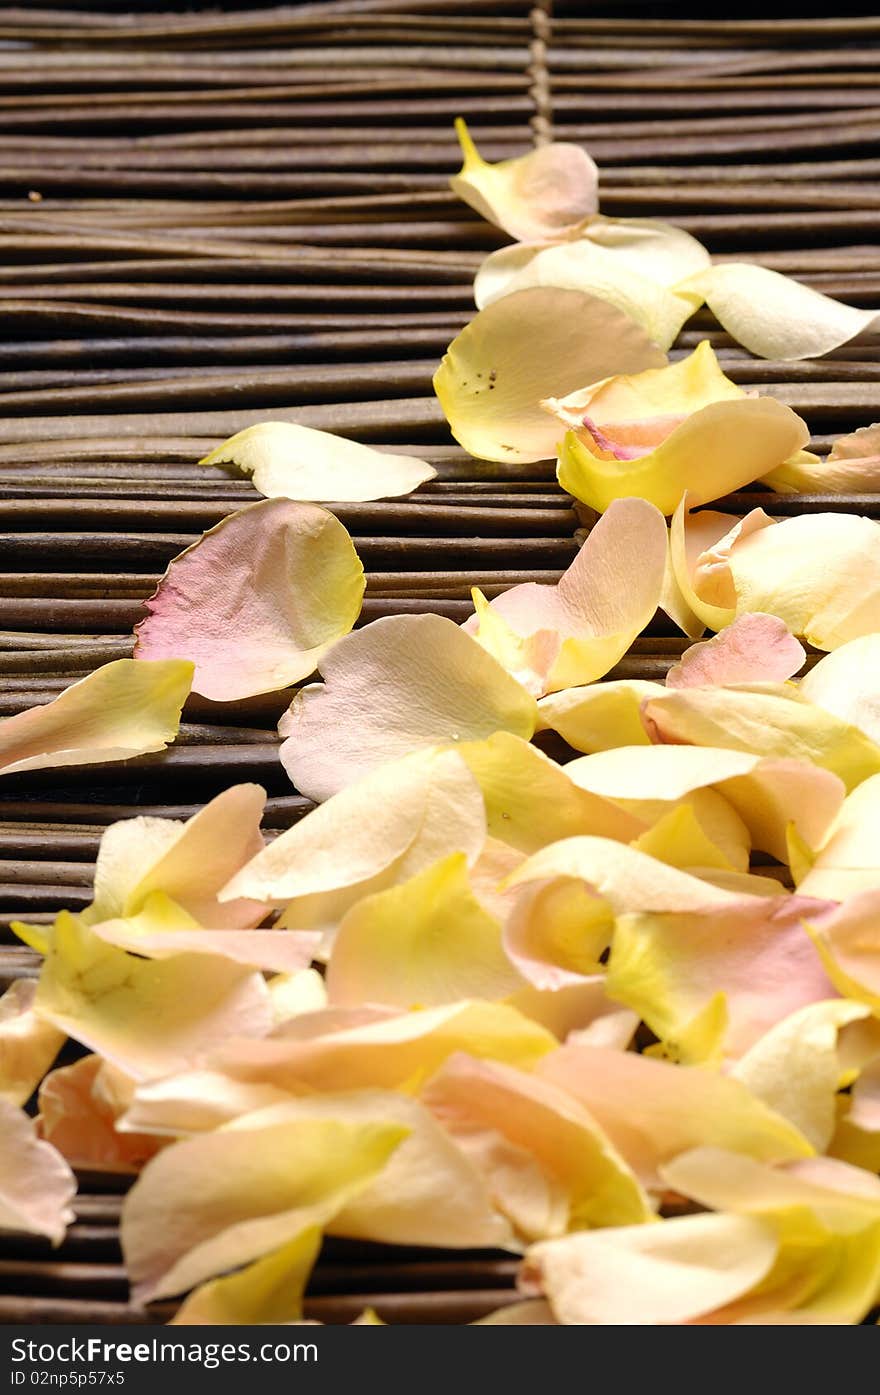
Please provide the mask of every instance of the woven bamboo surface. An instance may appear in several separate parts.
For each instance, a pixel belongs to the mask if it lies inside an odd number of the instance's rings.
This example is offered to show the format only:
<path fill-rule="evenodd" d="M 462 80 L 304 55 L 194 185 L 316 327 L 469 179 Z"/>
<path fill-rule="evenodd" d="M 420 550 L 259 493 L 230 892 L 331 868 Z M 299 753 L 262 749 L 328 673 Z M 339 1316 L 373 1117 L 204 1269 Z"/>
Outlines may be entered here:
<path fill-rule="evenodd" d="M 553 463 L 514 467 L 474 462 L 452 442 L 429 382 L 439 356 L 473 311 L 471 280 L 483 254 L 505 240 L 451 197 L 445 180 L 459 163 L 451 119 L 465 114 L 487 159 L 510 156 L 551 135 L 585 144 L 601 166 L 603 213 L 668 217 L 699 236 L 719 258 L 746 256 L 857 305 L 880 305 L 880 18 L 752 18 L 704 21 L 681 7 L 556 4 L 555 11 L 493 0 L 324 0 L 306 5 L 98 14 L 78 8 L 0 8 L 0 345 L 0 717 L 47 700 L 97 665 L 131 653 L 131 628 L 167 562 L 205 528 L 257 496 L 248 482 L 193 463 L 213 445 L 255 420 L 287 418 L 418 453 L 438 466 L 438 479 L 404 500 L 338 506 L 369 573 L 363 617 L 429 611 L 464 619 L 473 583 L 491 594 L 521 580 L 554 581 L 576 553 L 580 521 L 556 482 Z M 0 783 L 0 984 L 35 971 L 35 957 L 12 939 L 9 919 L 40 921 L 89 902 L 94 855 L 104 826 L 139 811 L 185 817 L 229 783 L 254 778 L 269 790 L 268 829 L 284 829 L 308 808 L 277 763 L 275 724 L 290 695 L 221 706 L 193 698 L 174 749 L 121 764 L 6 776 Z M 347 1322 L 369 1302 L 389 1321 L 469 1321 L 511 1298 L 515 1264 L 506 1256 L 395 1251 L 336 1242 L 326 1249 L 311 1286 L 310 1316 Z M 59 1252 L 38 1241 L 0 1241 L 0 1321 L 162 1320 L 129 1307 L 115 1228 L 124 1178 L 84 1177 L 77 1221 Z M 880 418 L 878 339 L 802 365 L 752 360 L 703 313 L 680 336 L 673 358 L 708 335 L 731 378 L 776 396 L 806 417 L 820 451 L 836 434 Z M 612 675 L 660 677 L 685 644 L 658 620 Z M 774 513 L 845 507 L 880 517 L 878 497 L 773 497 Z M 752 490 L 721 506 L 750 508 L 760 497 Z"/>

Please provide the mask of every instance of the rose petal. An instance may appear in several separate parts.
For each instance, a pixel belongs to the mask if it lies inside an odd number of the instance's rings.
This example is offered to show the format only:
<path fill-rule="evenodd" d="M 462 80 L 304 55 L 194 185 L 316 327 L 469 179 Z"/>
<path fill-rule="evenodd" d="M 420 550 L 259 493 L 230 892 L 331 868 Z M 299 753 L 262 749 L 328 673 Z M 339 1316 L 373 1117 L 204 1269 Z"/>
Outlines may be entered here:
<path fill-rule="evenodd" d="M 771 1229 L 744 1216 L 684 1216 L 655 1226 L 632 1226 L 575 1235 L 534 1245 L 527 1254 L 522 1281 L 526 1291 L 544 1293 L 557 1320 L 564 1324 L 613 1325 L 655 1325 L 684 1324 L 736 1299 L 760 1282 L 771 1269 L 778 1248 Z"/>
<path fill-rule="evenodd" d="M 774 616 L 763 614 L 745 614 L 714 637 L 687 649 L 678 663 L 670 667 L 666 677 L 666 686 L 678 688 L 770 681 L 784 682 L 798 672 L 806 658 L 805 651 L 783 622 Z"/>
<path fill-rule="evenodd" d="M 216 956 L 184 954 L 160 962 L 137 958 L 104 942 L 65 911 L 59 915 L 35 999 L 35 1009 L 42 1018 L 138 1078 L 167 1073 L 193 1063 L 201 1054 L 235 1034 L 265 1033 L 273 1024 L 267 989 L 261 975 Z"/>
<path fill-rule="evenodd" d="M 73 1164 L 88 1168 L 138 1169 L 162 1147 L 163 1140 L 135 1131 L 120 1132 L 115 1126 L 130 1103 L 133 1080 L 95 1055 L 88 1055 L 69 1066 L 52 1071 L 42 1084 L 39 1095 L 40 1116 L 39 1120 L 42 1136 Z"/>
<path fill-rule="evenodd" d="M 475 282 L 475 301 L 480 309 L 507 295 L 536 286 L 558 287 L 584 292 L 606 301 L 643 328 L 650 339 L 665 350 L 671 346 L 683 325 L 700 305 L 702 297 L 698 293 L 681 294 L 658 283 L 649 275 L 628 265 L 611 251 L 594 242 L 588 236 L 554 245 L 515 246 L 491 253 L 479 270 Z"/>
<path fill-rule="evenodd" d="M 807 452 L 803 452 L 767 477 L 764 482 L 780 492 L 873 493 L 880 491 L 880 424 L 873 424 L 838 438 L 828 455 L 822 458 Z"/>
<path fill-rule="evenodd" d="M 429 614 L 393 616 L 376 621 L 336 645 L 322 663 L 323 685 L 312 685 L 300 691 L 278 728 L 286 739 L 279 755 L 299 791 L 322 801 L 380 765 L 424 748 L 452 742 L 480 740 L 504 729 L 527 739 L 533 734 L 536 717 L 535 701 L 484 649 L 447 618 Z"/>
<path fill-rule="evenodd" d="M 641 746 L 622 747 L 585 756 L 568 763 L 564 770 L 577 785 L 597 795 L 621 803 L 624 809 L 644 819 L 710 785 L 728 802 L 748 830 L 754 847 L 787 861 L 786 835 L 791 825 L 808 844 L 815 845 L 825 837 L 842 805 L 845 792 L 842 782 L 831 772 L 818 769 L 808 761 L 763 759 L 738 749 L 699 746 L 661 745 L 644 750 Z M 652 717 L 656 709 L 650 701 L 645 709 Z M 713 830 L 707 819 L 706 830 L 711 838 Z"/>
<path fill-rule="evenodd" d="M 811 904 L 796 896 L 743 898 L 740 904 L 705 915 L 697 913 L 622 915 L 616 921 L 605 987 L 610 997 L 635 1010 L 660 1039 L 672 1060 L 679 1056 L 677 1041 L 693 1019 L 706 1010 L 717 992 L 725 994 L 726 1017 L 722 1054 L 739 1058 L 783 1018 L 799 1009 L 831 996 L 833 989 L 800 919 L 811 910 Z M 780 1075 L 781 1091 L 796 1089 L 793 1079 Z M 792 1117 L 773 1100 L 779 1112 Z"/>
<path fill-rule="evenodd" d="M 503 951 L 500 924 L 482 908 L 470 885 L 465 855 L 456 852 L 402 884 L 366 898 L 353 906 L 342 920 L 335 939 L 326 977 L 329 1002 L 354 1005 L 364 1002 L 407 1007 L 449 1003 L 470 995 L 492 1001 L 504 998 L 521 987 L 521 980 Z"/>
<path fill-rule="evenodd" d="M 652 618 L 659 603 L 666 566 L 667 538 L 664 522 L 657 510 L 637 498 L 617 501 L 596 524 L 574 561 L 554 587 L 528 583 L 511 588 L 487 605 L 478 591 L 477 616 L 464 627 L 516 677 L 537 695 L 594 681 L 615 665 Z M 559 643 L 536 663 L 529 641 L 543 632 L 555 633 Z"/>
<path fill-rule="evenodd" d="M 148 616 L 136 626 L 136 659 L 189 658 L 196 665 L 192 691 L 216 700 L 228 701 L 280 689 L 310 675 L 329 646 L 352 629 L 360 611 L 364 587 L 363 569 L 345 527 L 331 514 L 314 504 L 272 498 L 249 506 L 228 516 L 172 561 L 147 605 Z"/>
<path fill-rule="evenodd" d="M 759 478 L 801 448 L 810 437 L 806 425 L 793 411 L 771 398 L 743 398 L 736 401 L 716 402 L 695 412 L 674 429 L 657 447 L 633 461 L 612 461 L 602 458 L 573 432 L 567 433 L 560 451 L 558 476 L 561 486 L 583 502 L 600 511 L 607 509 L 613 500 L 635 495 L 651 502 L 666 515 L 672 515 L 686 491 L 694 505 L 714 500 Z M 754 605 L 750 609 L 768 608 Z"/>
<path fill-rule="evenodd" d="M 762 1160 L 708 1144 L 683 1153 L 663 1166 L 663 1179 L 677 1191 L 709 1207 L 758 1216 L 767 1216 L 796 1207 L 808 1208 L 828 1227 L 845 1234 L 880 1222 L 880 1180 L 862 1170 L 829 1158 L 815 1157 L 790 1162 L 784 1167 L 772 1167 Z"/>
<path fill-rule="evenodd" d="M 208 1281 L 192 1292 L 180 1307 L 169 1325 L 248 1325 L 297 1322 L 302 1316 L 302 1303 L 304 1291 L 321 1246 L 322 1232 L 318 1225 L 302 1230 L 292 1241 L 231 1275 Z"/>
<path fill-rule="evenodd" d="M 723 328 L 753 354 L 770 359 L 800 359 L 822 356 L 876 325 L 880 318 L 875 312 L 848 306 L 775 271 L 750 263 L 728 262 L 697 273 L 677 288 L 699 292 Z"/>
<path fill-rule="evenodd" d="M 799 884 L 802 894 L 841 901 L 861 893 L 880 888 L 880 849 L 877 838 L 878 821 L 880 817 L 880 774 L 865 781 L 849 795 L 825 839 L 806 839 L 807 844 L 818 849 L 812 859 L 812 865 Z"/>
<path fill-rule="evenodd" d="M 514 1220 L 529 1213 L 529 1168 L 537 1165 L 550 1184 L 561 1190 L 563 1203 L 558 1233 L 588 1227 L 637 1223 L 654 1218 L 648 1200 L 634 1176 L 587 1113 L 571 1097 L 547 1082 L 497 1062 L 478 1061 L 461 1054 L 451 1057 L 423 1090 L 420 1098 L 467 1152 L 488 1162 L 488 1177 L 497 1206 Z M 494 1149 L 495 1140 L 503 1140 L 509 1148 Z M 541 1231 L 525 1231 L 526 1238 L 537 1238 Z M 501 1160 L 501 1167 L 493 1167 L 493 1156 Z"/>
<path fill-rule="evenodd" d="M 189 1139 L 164 1149 L 149 1163 L 124 1201 L 121 1223 L 121 1243 L 136 1302 L 178 1293 L 230 1269 L 259 1258 L 301 1235 L 305 1229 L 323 1225 L 378 1175 L 408 1130 L 378 1121 L 348 1124 L 332 1119 L 292 1120 L 250 1130 L 245 1118 L 243 1126 Z"/>
<path fill-rule="evenodd" d="M 484 218 L 500 227 L 515 239 L 523 241 L 561 236 L 597 210 L 598 203 L 598 171 L 594 162 L 580 146 L 568 143 L 552 142 L 522 156 L 492 164 L 482 160 L 463 119 L 459 118 L 454 122 L 464 158 L 461 171 L 449 180 L 452 191 Z"/>
<path fill-rule="evenodd" d="M 768 1021 L 766 1032 L 735 1065 L 732 1072 L 753 1094 L 792 1122 L 820 1153 L 830 1145 L 836 1126 L 836 1097 L 845 1075 L 838 1050 L 838 1035 L 848 1024 L 867 1018 L 869 1010 L 866 1006 L 841 999 L 808 1003 L 786 1016 L 780 1010 L 778 1022 Z"/>
<path fill-rule="evenodd" d="M 236 872 L 253 859 L 264 847 L 260 824 L 265 803 L 265 791 L 258 785 L 242 784 L 223 791 L 186 822 L 148 817 L 123 820 L 111 825 L 102 836 L 96 866 L 93 904 L 83 916 L 87 924 L 133 916 L 143 909 L 149 895 L 163 892 L 200 923 L 218 929 L 257 925 L 266 915 L 265 903 L 255 901 L 218 902 L 217 893 Z"/>
<path fill-rule="evenodd" d="M 102 666 L 64 690 L 56 699 L 0 721 L 0 771 L 8 772 L 117 761 L 164 749 L 177 736 L 181 710 L 191 687 L 193 665 L 183 660 L 138 664 L 129 659 L 120 659 Z"/>
<path fill-rule="evenodd" d="M 500 1059 L 527 1069 L 556 1045 L 554 1036 L 507 1005 L 476 1000 L 393 1015 L 375 1014 L 375 1020 L 347 1027 L 343 1025 L 306 1037 L 277 1032 L 272 1039 L 234 1041 L 215 1053 L 211 1063 L 238 1080 L 267 1083 L 299 1093 L 371 1087 L 390 1089 L 411 1088 L 438 1068 L 449 1055 L 460 1049 L 474 1056 Z"/>
<path fill-rule="evenodd" d="M 637 372 L 665 363 L 665 356 L 636 323 L 606 301 L 580 291 L 548 287 L 534 287 L 510 294 L 479 312 L 448 349 L 434 377 L 434 389 L 457 441 L 479 459 L 528 463 L 553 456 L 561 433 L 558 425 L 539 404 L 552 394 L 561 395 L 613 373 Z"/>
<path fill-rule="evenodd" d="M 76 1178 L 55 1148 L 37 1138 L 34 1122 L 19 1109 L 4 1100 L 0 1100 L 0 1133 L 3 1143 L 0 1153 L 0 1229 L 46 1236 L 56 1246 L 62 1242 L 66 1228 L 76 1217 L 70 1205 L 77 1191 Z"/>
<path fill-rule="evenodd" d="M 767 683 L 733 688 L 696 688 L 666 690 L 647 699 L 642 710 L 642 718 L 656 741 L 708 747 L 722 746 L 767 758 L 811 762 L 837 775 L 848 790 L 880 770 L 880 748 L 862 732 L 803 699 L 793 686 Z"/>
<path fill-rule="evenodd" d="M 340 792 L 281 835 L 233 878 L 222 894 L 230 898 L 245 896 L 289 908 L 281 922 L 302 929 L 334 926 L 349 907 L 364 896 L 399 883 L 452 852 L 464 851 L 470 865 L 478 858 L 486 837 L 486 818 L 480 788 L 456 752 L 428 751 L 385 765 Z"/>
<path fill-rule="evenodd" d="M 609 801 L 577 786 L 565 769 L 528 742 L 508 732 L 498 732 L 482 742 L 463 743 L 456 749 L 479 785 L 485 804 L 489 836 L 528 855 L 551 843 L 580 834 L 594 834 L 626 843 L 643 833 L 646 824 Z"/>
<path fill-rule="evenodd" d="M 875 741 L 880 741 L 880 635 L 869 634 L 850 641 L 823 657 L 802 679 L 798 689 L 802 697 L 858 728 Z"/>
<path fill-rule="evenodd" d="M 335 435 L 291 422 L 265 421 L 239 432 L 198 462 L 211 465 L 234 464 L 246 474 L 251 474 L 256 489 L 267 498 L 281 497 L 303 501 L 366 501 L 405 495 L 436 476 L 436 470 L 426 462 L 413 457 L 375 449 Z"/>
<path fill-rule="evenodd" d="M 670 523 L 670 589 L 685 612 L 685 620 L 692 613 L 701 624 L 722 632 L 737 619 L 737 596 L 730 565 L 731 553 L 737 542 L 754 532 L 773 526 L 773 520 L 760 509 L 755 509 L 740 520 L 714 511 L 688 512 L 692 501 L 687 494 L 682 497 Z M 691 635 L 699 633 L 700 629 L 686 624 L 683 628 Z"/>
<path fill-rule="evenodd" d="M 851 896 L 831 913 L 806 919 L 806 924 L 830 978 L 839 992 L 867 1005 L 876 1013 L 880 1007 L 880 890 L 868 890 Z"/>
<path fill-rule="evenodd" d="M 0 998 L 0 1099 L 14 1105 L 24 1105 L 49 1068 L 65 1040 L 64 1034 L 36 1014 L 33 1007 L 37 984 L 34 980 L 15 980 Z"/>
<path fill-rule="evenodd" d="M 636 1054 L 580 1045 L 566 1045 L 537 1063 L 537 1073 L 573 1095 L 587 1109 L 647 1188 L 661 1188 L 659 1167 L 685 1150 L 703 1144 L 725 1147 L 770 1163 L 808 1156 L 812 1150 L 806 1139 L 788 1121 L 750 1093 L 739 1081 L 699 1066 L 682 1066 Z"/>
<path fill-rule="evenodd" d="M 666 690 L 661 684 L 639 680 L 618 680 L 574 688 L 547 696 L 538 703 L 538 730 L 550 729 L 559 733 L 568 744 L 580 751 L 591 752 L 623 746 L 650 745 L 650 739 L 641 717 L 643 704 L 655 696 L 662 696 Z"/>

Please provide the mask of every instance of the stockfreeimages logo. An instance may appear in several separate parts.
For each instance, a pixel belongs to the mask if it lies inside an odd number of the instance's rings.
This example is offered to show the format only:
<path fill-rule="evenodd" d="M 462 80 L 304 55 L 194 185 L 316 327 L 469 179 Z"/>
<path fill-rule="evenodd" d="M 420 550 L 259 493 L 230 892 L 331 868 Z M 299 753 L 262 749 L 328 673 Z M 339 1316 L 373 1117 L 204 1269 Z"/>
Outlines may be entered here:
<path fill-rule="evenodd" d="M 266 1342 L 255 1345 L 248 1343 L 191 1343 L 163 1341 L 157 1338 L 138 1342 L 107 1341 L 101 1338 L 70 1338 L 56 1343 L 17 1338 L 11 1341 L 11 1384 L 57 1384 L 71 1385 L 124 1384 L 124 1372 L 113 1368 L 134 1363 L 144 1365 L 165 1363 L 200 1366 L 211 1371 L 225 1364 L 262 1363 L 318 1362 L 318 1349 L 315 1343 Z M 44 1368 L 60 1364 L 74 1368 L 84 1365 L 90 1370 L 49 1371 Z"/>

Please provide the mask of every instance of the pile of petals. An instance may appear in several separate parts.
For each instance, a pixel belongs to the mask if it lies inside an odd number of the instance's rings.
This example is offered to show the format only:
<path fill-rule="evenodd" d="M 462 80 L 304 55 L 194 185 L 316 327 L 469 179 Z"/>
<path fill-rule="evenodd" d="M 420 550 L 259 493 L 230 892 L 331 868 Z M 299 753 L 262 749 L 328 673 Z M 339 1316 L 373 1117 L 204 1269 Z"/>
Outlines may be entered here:
<path fill-rule="evenodd" d="M 466 165 L 453 184 L 479 211 L 522 240 L 480 271 L 481 310 L 444 359 L 436 385 L 457 437 L 477 456 L 524 462 L 552 455 L 561 431 L 560 479 L 596 512 L 575 560 L 554 585 L 525 584 L 475 600 L 465 624 L 431 614 L 397 614 L 358 626 L 366 577 L 351 538 L 325 501 L 401 495 L 432 478 L 431 464 L 280 422 L 250 427 L 206 458 L 251 473 L 264 499 L 228 517 L 170 563 L 136 632 L 135 657 L 104 666 L 45 705 L 0 722 L 0 771 L 156 756 L 175 736 L 189 691 L 220 704 L 290 689 L 278 757 L 312 809 L 283 831 L 263 832 L 264 790 L 247 784 L 227 789 L 186 822 L 142 816 L 110 826 L 101 841 L 91 906 L 15 931 L 42 958 L 38 979 L 17 981 L 0 1000 L 0 1228 L 61 1241 L 73 1217 L 76 1167 L 131 1172 L 120 1232 L 134 1302 L 172 1301 L 177 1323 L 298 1323 L 324 1236 L 423 1248 L 505 1251 L 518 1259 L 518 1294 L 483 1322 L 515 1324 L 850 1324 L 865 1321 L 880 1299 L 880 523 L 848 513 L 724 513 L 702 506 L 759 478 L 776 490 L 849 489 L 880 474 L 876 426 L 840 439 L 825 462 L 808 453 L 805 423 L 774 398 L 749 395 L 723 375 L 708 344 L 670 365 L 658 343 L 702 299 L 738 335 L 746 303 L 767 308 L 750 346 L 790 328 L 789 349 L 829 323 L 750 286 L 752 268 L 714 267 L 693 239 L 661 224 L 599 218 L 593 162 L 577 147 L 551 146 L 515 162 L 485 166 L 463 132 Z M 661 610 L 683 637 L 665 680 L 627 677 L 617 666 Z"/>

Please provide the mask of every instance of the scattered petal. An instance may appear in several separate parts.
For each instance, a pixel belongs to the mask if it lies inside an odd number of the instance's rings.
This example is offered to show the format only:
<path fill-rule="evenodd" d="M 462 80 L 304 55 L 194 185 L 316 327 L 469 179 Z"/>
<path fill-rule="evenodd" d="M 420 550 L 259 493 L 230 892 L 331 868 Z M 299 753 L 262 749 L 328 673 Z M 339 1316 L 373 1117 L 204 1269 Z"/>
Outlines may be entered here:
<path fill-rule="evenodd" d="M 539 404 L 552 394 L 565 394 L 612 373 L 637 372 L 664 364 L 665 355 L 635 322 L 604 300 L 580 291 L 550 287 L 532 287 L 506 296 L 478 313 L 449 347 L 434 377 L 434 388 L 456 441 L 478 459 L 526 463 L 554 456 L 561 432 L 558 424 Z"/>
<path fill-rule="evenodd" d="M 136 1131 L 119 1132 L 116 1125 L 131 1103 L 134 1080 L 95 1055 L 88 1055 L 71 1065 L 52 1071 L 43 1082 L 39 1095 L 39 1120 L 42 1137 L 56 1148 L 71 1164 L 86 1168 L 136 1170 L 158 1151 L 164 1140 Z"/>
<path fill-rule="evenodd" d="M 266 420 L 239 432 L 198 462 L 212 465 L 233 464 L 252 476 L 256 489 L 267 498 L 281 497 L 301 501 L 365 501 L 406 495 L 437 475 L 434 468 L 418 458 L 375 449 L 329 433 L 290 422 Z"/>
<path fill-rule="evenodd" d="M 488 604 L 477 589 L 474 594 L 478 614 L 464 626 L 516 678 L 537 695 L 594 681 L 615 665 L 654 616 L 660 600 L 666 566 L 667 534 L 660 512 L 637 498 L 616 501 L 593 529 L 574 561 L 555 586 L 527 583 L 511 588 Z M 546 644 L 546 635 L 555 636 L 555 644 Z"/>
<path fill-rule="evenodd" d="M 799 690 L 802 697 L 861 730 L 874 741 L 880 742 L 880 635 L 871 633 L 850 641 L 826 655 L 801 680 Z"/>
<path fill-rule="evenodd" d="M 302 1318 L 302 1304 L 304 1291 L 321 1246 L 322 1234 L 319 1225 L 304 1229 L 288 1243 L 230 1275 L 206 1282 L 188 1296 L 169 1325 L 247 1325 L 292 1323 Z"/>
<path fill-rule="evenodd" d="M 880 890 L 880 845 L 877 838 L 878 821 L 880 817 L 880 774 L 863 781 L 848 797 L 824 839 L 806 838 L 807 845 L 816 850 L 811 857 L 811 865 L 805 876 L 799 880 L 799 890 L 805 895 L 843 901 L 865 891 Z"/>
<path fill-rule="evenodd" d="M 310 797 L 323 801 L 378 766 L 425 748 L 454 742 L 480 740 L 504 729 L 529 740 L 537 720 L 534 699 L 478 644 L 452 621 L 433 614 L 395 616 L 377 620 L 334 646 L 320 667 L 325 682 L 301 689 L 278 728 L 284 738 L 280 758 L 297 788 Z"/>
<path fill-rule="evenodd" d="M 558 732 L 568 744 L 578 750 L 590 753 L 622 746 L 650 745 L 650 739 L 641 717 L 643 704 L 654 697 L 663 695 L 666 689 L 659 683 L 637 680 L 619 680 L 573 688 L 547 696 L 538 703 L 538 730 L 549 729 Z"/>
<path fill-rule="evenodd" d="M 148 617 L 136 626 L 136 659 L 189 658 L 195 665 L 193 691 L 207 698 L 228 701 L 281 689 L 310 675 L 327 649 L 352 629 L 360 611 L 364 588 L 363 570 L 347 531 L 332 514 L 314 504 L 270 498 L 229 515 L 171 562 L 154 595 L 146 603 Z"/>
<path fill-rule="evenodd" d="M 805 662 L 806 652 L 781 620 L 771 615 L 753 613 L 742 616 L 711 639 L 694 645 L 684 652 L 680 661 L 669 669 L 666 678 L 666 686 L 677 688 L 771 681 L 784 682 L 798 672 Z"/>
<path fill-rule="evenodd" d="M 139 664 L 127 658 L 106 664 L 64 690 L 56 699 L 0 721 L 0 771 L 7 772 L 118 761 L 164 749 L 177 735 L 182 707 L 190 690 L 194 666 L 181 659 Z"/>
<path fill-rule="evenodd" d="M 724 329 L 753 354 L 767 359 L 803 359 L 824 355 L 878 324 L 880 317 L 875 312 L 848 306 L 773 270 L 750 263 L 728 262 L 697 273 L 677 289 L 698 291 Z"/>
<path fill-rule="evenodd" d="M 34 1000 L 37 984 L 32 980 L 23 979 L 14 981 L 0 999 L 0 1099 L 14 1105 L 24 1105 L 46 1073 L 65 1040 L 64 1035 L 34 1012 Z"/>
<path fill-rule="evenodd" d="M 771 1229 L 746 1216 L 700 1215 L 679 1218 L 654 1226 L 633 1226 L 573 1235 L 533 1246 L 527 1254 L 521 1286 L 528 1292 L 545 1294 L 554 1315 L 560 1323 L 586 1325 L 653 1325 L 686 1324 L 738 1298 L 763 1280 L 771 1268 L 778 1248 Z"/>
<path fill-rule="evenodd" d="M 806 923 L 829 976 L 839 992 L 859 1002 L 867 1004 L 875 1014 L 880 1013 L 880 890 L 874 889 L 849 896 L 845 902 L 828 914 L 807 919 Z M 871 837 L 872 848 L 876 848 L 876 836 Z"/>
<path fill-rule="evenodd" d="M 71 1204 L 77 1189 L 76 1179 L 67 1164 L 53 1146 L 37 1138 L 34 1121 L 13 1105 L 0 1099 L 0 1127 L 3 1143 L 0 1153 L 0 1229 L 46 1236 L 56 1246 L 61 1243 L 67 1226 L 75 1219 Z"/>
<path fill-rule="evenodd" d="M 598 170 L 590 156 L 579 146 L 568 143 L 553 142 L 519 157 L 491 164 L 481 158 L 463 119 L 457 118 L 455 125 L 463 156 L 462 169 L 448 181 L 453 192 L 488 221 L 497 225 L 515 239 L 525 241 L 563 236 L 598 208 Z"/>

